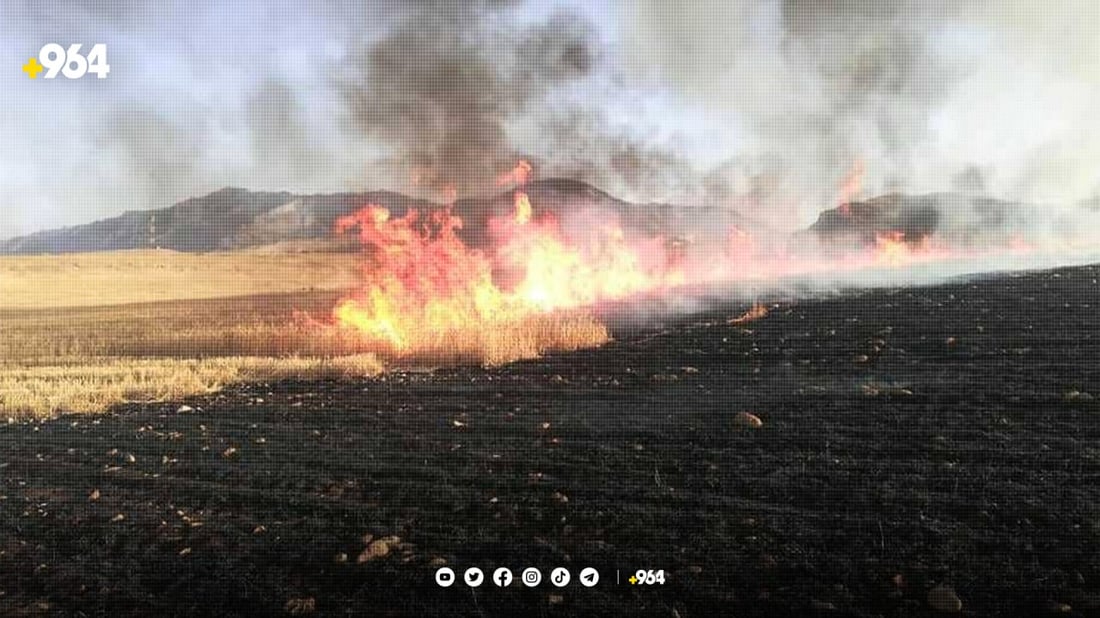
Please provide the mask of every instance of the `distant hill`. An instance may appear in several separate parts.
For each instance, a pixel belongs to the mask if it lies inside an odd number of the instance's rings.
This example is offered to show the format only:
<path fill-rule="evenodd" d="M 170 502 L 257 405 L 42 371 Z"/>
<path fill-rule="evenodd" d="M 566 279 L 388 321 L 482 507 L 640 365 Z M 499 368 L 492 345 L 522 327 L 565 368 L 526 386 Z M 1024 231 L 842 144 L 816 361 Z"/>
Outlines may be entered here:
<path fill-rule="evenodd" d="M 205 196 L 188 199 L 166 208 L 129 212 L 93 223 L 35 233 L 0 242 L 0 254 L 48 254 L 158 248 L 187 252 L 204 252 L 245 249 L 279 252 L 349 250 L 357 245 L 333 239 L 334 220 L 369 204 L 382 205 L 399 217 L 410 208 L 436 208 L 441 205 L 389 191 L 316 195 L 298 195 L 286 192 L 254 192 L 239 188 L 226 188 Z M 796 238 L 808 235 L 829 243 L 873 243 L 877 234 L 901 231 L 905 239 L 914 242 L 933 234 L 947 242 L 976 245 L 1034 228 L 1039 210 L 1035 206 L 952 193 L 921 195 L 889 194 L 823 211 L 815 223 Z M 590 215 L 582 224 L 598 224 L 600 220 L 616 220 L 626 228 L 688 242 L 722 241 L 734 225 L 750 231 L 768 231 L 765 227 L 725 207 L 714 205 L 678 205 L 629 203 L 581 181 L 555 178 L 532 182 L 525 187 L 536 217 L 546 214 L 562 215 L 583 211 Z M 510 189 L 486 197 L 459 199 L 452 208 L 465 222 L 460 234 L 474 247 L 487 243 L 489 218 L 506 215 L 513 210 L 513 193 Z M 1074 218 L 1054 218 L 1052 225 L 1070 228 Z"/>
<path fill-rule="evenodd" d="M 165 208 L 130 212 L 97 222 L 41 232 L 0 241 L 0 254 L 48 254 L 158 248 L 187 252 L 204 252 L 262 247 L 314 248 L 322 245 L 308 241 L 331 238 L 335 219 L 372 203 L 386 207 L 397 217 L 411 208 L 428 208 L 440 205 L 389 191 L 319 195 L 298 195 L 286 192 L 254 192 L 239 188 L 225 188 L 205 196 L 188 199 Z M 674 207 L 662 204 L 635 204 L 620 200 L 586 183 L 565 179 L 550 179 L 533 182 L 523 188 L 528 193 L 536 216 L 550 212 L 561 214 L 581 207 L 617 218 L 630 228 L 675 236 L 678 230 L 696 229 L 701 216 L 724 228 L 743 220 L 734 212 L 716 207 Z M 513 191 L 503 191 L 488 197 L 463 199 L 456 202 L 453 210 L 465 220 L 461 235 L 476 246 L 485 243 L 488 218 L 509 213 L 513 207 Z M 337 242 L 326 247 L 340 247 Z"/>
<path fill-rule="evenodd" d="M 874 242 L 876 235 L 888 233 L 900 233 L 907 241 L 916 241 L 932 235 L 953 243 L 972 245 L 1027 229 L 1035 208 L 1018 203 L 954 193 L 917 195 L 889 194 L 858 202 L 854 202 L 824 211 L 808 231 L 825 240 L 840 241 Z"/>
<path fill-rule="evenodd" d="M 330 235 L 335 219 L 368 203 L 378 203 L 402 210 L 418 202 L 403 195 L 387 192 L 352 193 L 304 196 L 287 193 L 253 192 L 238 188 L 226 188 L 205 196 L 186 200 L 165 208 L 127 212 L 118 216 L 88 224 L 34 233 L 0 242 L 0 253 L 13 254 L 74 253 L 146 248 L 160 248 L 188 252 L 203 252 L 244 248 L 289 241 L 320 238 Z"/>

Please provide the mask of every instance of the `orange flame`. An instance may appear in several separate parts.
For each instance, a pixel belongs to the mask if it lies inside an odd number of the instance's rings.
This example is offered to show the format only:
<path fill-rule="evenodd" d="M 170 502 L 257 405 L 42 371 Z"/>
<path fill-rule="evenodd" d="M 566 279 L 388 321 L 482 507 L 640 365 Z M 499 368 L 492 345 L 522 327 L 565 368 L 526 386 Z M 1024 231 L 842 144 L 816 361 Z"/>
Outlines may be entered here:
<path fill-rule="evenodd" d="M 882 233 L 876 234 L 875 241 L 875 251 L 876 259 L 894 265 L 902 263 L 910 255 L 911 251 L 909 246 L 906 240 L 904 232 L 896 231 Z"/>
<path fill-rule="evenodd" d="M 840 187 L 839 204 L 839 209 L 842 215 L 847 216 L 850 214 L 850 202 L 859 197 L 862 191 L 862 187 L 865 168 L 862 158 L 857 158 L 847 173 Z"/>
<path fill-rule="evenodd" d="M 751 308 L 741 315 L 731 319 L 726 323 L 733 324 L 742 324 L 765 317 L 768 313 L 768 309 L 767 306 L 758 302 L 754 302 Z"/>
<path fill-rule="evenodd" d="M 336 322 L 403 353 L 424 340 L 434 340 L 460 329 L 492 328 L 494 324 L 521 320 L 531 315 L 580 308 L 684 283 L 685 279 L 660 237 L 631 239 L 615 221 L 598 217 L 582 226 L 582 236 L 566 234 L 552 213 L 536 220 L 527 194 L 516 191 L 514 213 L 509 217 L 489 219 L 489 229 L 493 244 L 487 253 L 467 247 L 458 235 L 463 221 L 446 207 L 424 216 L 412 208 L 401 217 L 393 217 L 387 209 L 372 205 L 336 221 L 337 232 L 356 230 L 371 259 L 364 269 L 365 285 L 359 292 L 339 302 L 333 312 Z"/>
<path fill-rule="evenodd" d="M 902 231 L 890 231 L 876 234 L 873 250 L 873 261 L 878 264 L 884 264 L 888 266 L 902 266 L 917 262 L 926 262 L 951 257 L 954 253 L 946 246 L 937 242 L 931 237 L 926 235 L 915 239 L 909 237 Z"/>
<path fill-rule="evenodd" d="M 519 186 L 525 185 L 533 174 L 533 167 L 527 160 L 520 160 L 512 169 L 497 178 L 497 186 L 506 186 L 512 184 Z"/>
<path fill-rule="evenodd" d="M 514 201 L 514 219 L 517 224 L 521 225 L 525 225 L 531 220 L 532 212 L 532 208 L 527 194 L 516 190 Z"/>
<path fill-rule="evenodd" d="M 528 317 L 597 306 L 604 302 L 661 294 L 680 286 L 869 268 L 893 267 L 966 255 L 964 247 L 951 247 L 932 235 L 913 236 L 897 230 L 878 233 L 871 244 L 826 259 L 776 245 L 767 235 L 757 238 L 749 231 L 733 225 L 726 234 L 724 251 L 693 251 L 694 237 L 670 239 L 623 228 L 614 209 L 533 207 L 530 195 L 519 187 L 533 175 L 531 165 L 523 160 L 500 179 L 515 184 L 511 211 L 488 218 L 485 242 L 476 248 L 466 245 L 460 235 L 464 223 L 448 206 L 429 211 L 410 210 L 396 214 L 373 204 L 336 221 L 337 232 L 357 234 L 366 255 L 362 288 L 340 301 L 332 311 L 335 322 L 398 353 L 449 346 L 455 333 L 497 331 L 498 327 L 524 323 Z M 855 162 L 841 189 L 843 207 L 860 193 L 863 161 Z M 765 316 L 768 309 L 756 303 L 748 312 L 729 321 L 739 324 Z M 1031 250 L 1021 237 L 1004 240 L 1013 251 Z"/>

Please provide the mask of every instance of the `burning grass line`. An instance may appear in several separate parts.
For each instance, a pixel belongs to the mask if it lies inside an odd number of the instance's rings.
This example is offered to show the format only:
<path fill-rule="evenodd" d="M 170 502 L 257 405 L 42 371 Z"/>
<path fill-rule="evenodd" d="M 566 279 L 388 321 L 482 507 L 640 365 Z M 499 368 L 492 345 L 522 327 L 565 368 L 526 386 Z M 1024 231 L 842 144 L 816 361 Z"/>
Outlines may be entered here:
<path fill-rule="evenodd" d="M 87 268 L 67 268 L 64 261 L 37 260 L 33 272 L 13 268 L 4 285 L 16 296 L 0 296 L 0 416 L 43 417 L 68 412 L 99 412 L 122 402 L 166 401 L 209 392 L 240 382 L 298 379 L 360 378 L 374 375 L 388 367 L 434 367 L 458 364 L 497 365 L 550 353 L 597 346 L 610 340 L 608 330 L 595 318 L 580 311 L 532 312 L 483 321 L 444 320 L 445 326 L 413 322 L 403 349 L 356 329 L 331 323 L 332 306 L 345 293 L 326 289 L 289 293 L 276 285 L 276 293 L 245 297 L 195 298 L 207 294 L 236 292 L 232 285 L 206 286 L 211 273 L 193 264 L 197 258 L 172 254 L 157 255 L 155 264 L 145 265 L 145 254 L 76 256 L 111 276 L 91 284 L 107 282 L 104 297 L 121 304 L 91 305 L 95 298 L 64 298 L 60 291 L 88 286 Z M 148 270 L 161 266 L 182 269 L 180 299 L 145 303 L 141 287 Z M 238 279 L 271 277 L 271 260 L 228 254 L 216 258 L 217 265 L 231 268 Z M 43 284 L 35 280 L 49 264 L 60 266 L 48 298 L 34 291 Z M 322 258 L 306 256 L 276 260 L 281 269 L 298 262 L 306 273 Z M 299 272 L 293 286 L 309 280 Z"/>
<path fill-rule="evenodd" d="M 754 302 L 751 308 L 739 316 L 729 319 L 727 323 L 732 324 L 744 324 L 767 316 L 769 310 L 767 306 L 758 302 Z"/>
<path fill-rule="evenodd" d="M 464 364 L 499 365 L 520 360 L 535 358 L 550 352 L 565 352 L 602 345 L 611 339 L 608 329 L 597 320 L 585 314 L 548 314 L 527 316 L 521 319 L 438 331 L 430 328 L 410 331 L 410 347 L 400 351 L 389 348 L 389 352 L 377 352 L 389 363 L 411 366 L 435 366 Z"/>
<path fill-rule="evenodd" d="M 425 329 L 413 332 L 408 349 L 399 351 L 354 329 L 302 319 L 294 319 L 265 305 L 239 306 L 238 301 L 216 300 L 181 307 L 174 303 L 129 307 L 9 313 L 0 325 L 0 414 L 13 417 L 44 417 L 66 412 L 98 412 L 122 402 L 166 401 L 209 392 L 240 382 L 298 379 L 361 378 L 377 374 L 386 367 L 432 367 L 460 364 L 497 365 L 553 352 L 597 346 L 611 339 L 606 328 L 591 316 L 575 313 L 540 314 L 509 321 L 444 330 Z"/>

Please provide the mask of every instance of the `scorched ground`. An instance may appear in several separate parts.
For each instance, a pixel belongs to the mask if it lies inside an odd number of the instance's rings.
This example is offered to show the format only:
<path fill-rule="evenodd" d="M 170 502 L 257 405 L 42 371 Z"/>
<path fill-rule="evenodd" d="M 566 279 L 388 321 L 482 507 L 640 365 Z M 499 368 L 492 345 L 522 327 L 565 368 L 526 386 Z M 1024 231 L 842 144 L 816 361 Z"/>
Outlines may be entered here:
<path fill-rule="evenodd" d="M 1100 614 L 1100 322 L 1099 267 L 978 278 L 929 288 L 887 289 L 777 306 L 753 321 L 729 324 L 744 306 L 652 330 L 616 333 L 617 341 L 598 349 L 502 366 L 391 374 L 360 383 L 282 383 L 243 387 L 186 402 L 120 408 L 105 417 L 74 417 L 0 427 L 0 613 L 7 615 L 238 615 L 312 611 L 317 615 L 503 615 L 521 611 L 542 615 L 929 615 L 948 588 L 968 615 L 1033 615 L 1048 612 Z M 431 574 L 443 562 L 456 568 L 600 567 L 604 579 L 596 589 L 539 587 L 437 589 Z M 615 585 L 615 569 L 665 568 L 667 585 L 649 588 Z M 755 430 L 736 421 L 739 412 L 755 413 L 764 423 Z"/>

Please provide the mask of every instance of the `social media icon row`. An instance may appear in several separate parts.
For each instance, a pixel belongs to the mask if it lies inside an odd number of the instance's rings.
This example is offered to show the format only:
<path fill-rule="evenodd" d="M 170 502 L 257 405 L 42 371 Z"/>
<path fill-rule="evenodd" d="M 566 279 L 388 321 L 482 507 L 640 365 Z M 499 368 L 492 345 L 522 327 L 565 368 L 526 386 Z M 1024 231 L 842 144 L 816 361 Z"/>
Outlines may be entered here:
<path fill-rule="evenodd" d="M 467 586 L 475 588 L 480 586 L 484 583 L 485 577 L 484 572 L 475 566 L 464 571 L 463 578 Z M 510 586 L 513 582 L 513 575 L 510 569 L 501 567 L 492 572 L 492 582 L 497 586 L 502 588 Z M 523 570 L 520 577 L 521 582 L 528 587 L 537 587 L 542 581 L 542 573 L 536 568 L 531 567 Z M 569 571 L 561 566 L 552 570 L 549 581 L 556 587 L 566 587 L 572 579 Z M 456 579 L 455 571 L 448 567 L 443 567 L 436 570 L 435 578 L 438 585 L 445 588 L 455 583 Z M 595 568 L 587 567 L 580 572 L 579 581 L 584 587 L 593 587 L 599 582 L 599 573 Z"/>

